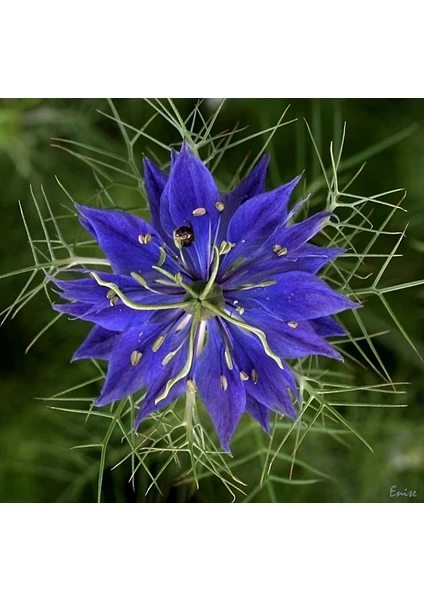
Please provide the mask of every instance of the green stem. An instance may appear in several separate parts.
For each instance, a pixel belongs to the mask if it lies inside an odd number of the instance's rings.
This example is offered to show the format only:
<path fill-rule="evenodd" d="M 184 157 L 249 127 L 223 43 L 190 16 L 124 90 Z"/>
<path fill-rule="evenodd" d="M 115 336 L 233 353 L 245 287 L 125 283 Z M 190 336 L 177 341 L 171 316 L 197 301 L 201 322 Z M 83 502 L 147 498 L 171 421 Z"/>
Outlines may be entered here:
<path fill-rule="evenodd" d="M 190 447 L 193 443 L 193 410 L 195 399 L 195 392 L 187 390 L 186 394 L 185 417 L 185 421 L 187 429 L 187 435 Z"/>

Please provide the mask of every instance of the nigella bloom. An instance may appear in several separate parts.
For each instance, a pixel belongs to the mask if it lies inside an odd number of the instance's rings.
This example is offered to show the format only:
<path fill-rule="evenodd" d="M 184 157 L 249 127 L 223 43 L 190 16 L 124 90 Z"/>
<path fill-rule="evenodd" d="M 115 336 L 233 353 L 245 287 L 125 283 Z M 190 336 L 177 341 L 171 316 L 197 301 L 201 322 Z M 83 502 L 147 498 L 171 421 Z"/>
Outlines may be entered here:
<path fill-rule="evenodd" d="M 296 419 L 294 403 L 298 397 L 296 381 L 286 360 L 317 354 L 337 359 L 342 357 L 324 338 L 346 334 L 330 315 L 358 306 L 333 290 L 316 275 L 320 268 L 341 253 L 341 249 L 317 247 L 308 242 L 332 216 L 324 211 L 294 225 L 288 225 L 299 205 L 289 212 L 287 202 L 300 177 L 272 191 L 265 193 L 265 177 L 269 159 L 266 155 L 237 188 L 224 195 L 220 194 L 211 174 L 204 164 L 184 145 L 179 154 L 173 153 L 169 177 L 149 160 L 145 160 L 145 181 L 151 213 L 151 224 L 133 215 L 114 210 L 98 210 L 77 205 L 82 224 L 96 240 L 107 257 L 113 272 L 85 272 L 83 278 L 73 281 L 56 280 L 61 297 L 73 302 L 55 305 L 56 310 L 96 324 L 73 358 L 95 358 L 109 360 L 107 376 L 96 406 L 102 406 L 147 388 L 135 421 L 135 428 L 151 413 L 168 405 L 186 392 L 197 392 L 213 422 L 223 449 L 229 451 L 230 440 L 245 410 L 268 432 L 271 410 Z"/>

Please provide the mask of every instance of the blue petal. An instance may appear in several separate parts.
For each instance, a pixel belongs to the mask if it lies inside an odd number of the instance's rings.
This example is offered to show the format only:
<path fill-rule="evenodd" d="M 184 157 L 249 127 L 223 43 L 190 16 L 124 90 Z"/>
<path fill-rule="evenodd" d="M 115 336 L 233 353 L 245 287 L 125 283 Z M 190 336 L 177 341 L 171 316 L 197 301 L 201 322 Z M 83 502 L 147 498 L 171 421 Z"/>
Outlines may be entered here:
<path fill-rule="evenodd" d="M 252 198 L 240 206 L 230 221 L 227 234 L 228 241 L 236 245 L 223 259 L 220 269 L 220 274 L 224 273 L 231 264 L 243 257 L 249 257 L 269 238 L 271 234 L 282 222 L 286 213 L 286 209 L 292 192 L 301 178 L 297 177 L 291 181 L 277 189 Z"/>
<path fill-rule="evenodd" d="M 330 288 L 324 281 L 313 275 L 298 270 L 273 276 L 273 279 L 276 283 L 267 287 L 249 289 L 226 293 L 226 298 L 233 302 L 237 301 L 242 308 L 260 306 L 267 312 L 282 321 L 303 321 L 333 314 L 349 309 L 359 308 L 360 305 L 347 299 Z"/>
<path fill-rule="evenodd" d="M 99 326 L 95 326 L 90 332 L 85 340 L 74 354 L 71 360 L 77 360 L 81 359 L 92 358 L 108 360 L 113 350 L 114 346 L 118 340 L 121 334 L 118 332 L 105 329 Z"/>
<path fill-rule="evenodd" d="M 211 259 L 211 243 L 212 237 L 215 233 L 220 213 L 215 205 L 220 198 L 218 190 L 212 176 L 202 161 L 192 155 L 184 144 L 173 166 L 161 199 L 161 219 L 162 225 L 169 237 L 173 237 L 173 232 L 183 226 L 192 228 L 194 235 L 194 243 L 189 247 L 185 247 L 182 251 L 191 270 L 198 279 L 207 280 Z M 192 214 L 197 209 L 205 209 L 205 214 L 197 216 Z"/>
<path fill-rule="evenodd" d="M 252 416 L 261 426 L 265 432 L 270 433 L 270 409 L 256 400 L 256 399 L 249 394 L 246 394 L 246 412 Z"/>
<path fill-rule="evenodd" d="M 215 427 L 222 447 L 226 452 L 230 452 L 229 443 L 246 406 L 246 398 L 243 384 L 239 375 L 239 369 L 235 363 L 233 369 L 229 369 L 226 363 L 224 355 L 224 346 L 216 319 L 207 321 L 208 339 L 205 348 L 196 362 L 194 372 L 194 379 L 203 403 Z M 221 384 L 221 376 L 225 377 L 227 388 L 225 390 Z"/>
<path fill-rule="evenodd" d="M 234 353 L 239 369 L 248 375 L 249 379 L 244 382 L 246 393 L 250 395 L 263 405 L 273 410 L 284 413 L 292 419 L 296 419 L 296 412 L 289 391 L 289 389 L 295 398 L 298 394 L 295 380 L 291 371 L 286 363 L 284 370 L 280 368 L 273 359 L 266 355 L 261 344 L 256 336 L 244 332 L 233 324 L 227 326 L 229 332 L 232 339 Z"/>
<path fill-rule="evenodd" d="M 165 243 L 158 232 L 151 225 L 140 218 L 122 211 L 94 209 L 79 205 L 75 205 L 82 216 L 81 222 L 96 239 L 109 260 L 113 270 L 117 273 L 128 275 L 132 272 L 138 272 L 143 274 L 154 273 L 152 266 L 157 264 L 160 258 L 160 247 Z M 178 272 L 179 266 L 167 256 L 163 268 L 174 273 Z M 138 241 L 139 235 L 151 234 L 152 238 L 149 244 L 142 244 Z"/>
<path fill-rule="evenodd" d="M 78 303 L 60 304 L 54 304 L 53 307 L 56 311 L 76 318 L 94 323 L 106 329 L 113 331 L 119 332 L 127 330 L 135 326 L 143 326 L 144 323 L 155 314 L 153 311 L 135 311 L 125 306 L 121 303 L 115 306 L 106 308 L 93 307 L 93 305 L 76 302 Z"/>
<path fill-rule="evenodd" d="M 180 370 L 186 359 L 187 350 L 184 344 L 181 349 L 165 366 L 161 363 L 168 353 L 174 351 L 184 340 L 186 333 L 185 328 L 176 335 L 174 326 L 170 328 L 168 324 L 155 324 L 141 330 L 134 328 L 122 334 L 112 353 L 108 367 L 107 376 L 101 394 L 96 402 L 96 406 L 102 406 L 136 392 L 147 385 L 155 384 L 159 381 L 166 381 L 172 377 L 175 370 Z M 142 356 L 138 364 L 133 365 L 131 360 L 132 354 L 136 351 L 140 352 Z M 167 334 L 161 346 L 155 351 L 153 347 L 154 342 L 161 336 Z"/>
<path fill-rule="evenodd" d="M 276 275 L 292 271 L 301 271 L 312 274 L 316 274 L 322 267 L 342 254 L 345 250 L 341 248 L 323 248 L 306 243 L 302 246 L 287 256 L 280 257 L 274 252 L 270 253 L 271 257 L 264 260 L 251 261 L 243 263 L 239 268 L 229 274 L 221 283 L 223 289 L 233 289 L 239 286 L 249 284 L 256 284 L 266 280 L 271 280 Z"/>
<path fill-rule="evenodd" d="M 118 299 L 117 303 L 111 306 L 110 301 L 107 297 L 108 288 L 98 285 L 94 278 L 89 278 L 72 281 L 54 280 L 54 283 L 65 291 L 60 296 L 66 299 L 78 301 L 74 303 L 62 304 L 54 304 L 53 308 L 59 312 L 95 323 L 106 329 L 117 331 L 123 331 L 136 326 L 141 326 L 147 321 L 154 318 L 159 311 L 162 322 L 167 322 L 174 317 L 174 310 L 158 311 L 154 308 L 155 304 L 163 304 L 177 302 L 181 302 L 184 298 L 183 294 L 165 295 L 155 294 L 142 288 L 131 278 L 103 272 L 98 274 L 106 281 L 116 283 L 125 294 L 132 300 L 141 304 L 148 304 L 152 306 L 152 310 L 140 311 L 127 307 Z"/>
<path fill-rule="evenodd" d="M 308 321 L 318 335 L 322 337 L 326 337 L 343 336 L 347 335 L 346 330 L 342 327 L 330 316 L 327 316 Z"/>
<path fill-rule="evenodd" d="M 265 192 L 265 184 L 266 174 L 270 158 L 270 155 L 264 155 L 261 159 L 248 175 L 244 178 L 238 186 L 226 194 L 223 195 L 221 199 L 224 205 L 224 209 L 221 215 L 221 219 L 219 227 L 219 233 L 216 240 L 218 244 L 224 239 L 226 239 L 228 225 L 230 220 L 241 204 L 254 197 Z"/>
<path fill-rule="evenodd" d="M 267 241 L 267 245 L 271 250 L 274 244 L 278 244 L 287 249 L 289 254 L 295 251 L 318 233 L 325 225 L 333 214 L 329 212 L 324 211 L 315 214 L 309 218 L 288 227 L 285 224 L 275 229 Z"/>
<path fill-rule="evenodd" d="M 145 184 L 150 210 L 151 218 L 151 222 L 155 230 L 162 235 L 165 240 L 167 237 L 162 227 L 160 219 L 160 200 L 168 178 L 166 174 L 153 162 L 146 158 L 143 159 L 144 168 L 144 174 Z"/>
<path fill-rule="evenodd" d="M 53 283 L 64 291 L 59 294 L 61 298 L 69 300 L 77 300 L 84 303 L 93 304 L 103 303 L 110 304 L 107 298 L 108 288 L 99 285 L 93 277 L 89 276 L 82 279 L 72 280 L 51 279 Z M 130 294 L 140 294 L 140 297 L 147 297 L 152 295 L 152 292 L 147 292 L 132 277 L 122 276 L 110 273 L 96 271 L 100 278 L 109 283 L 114 283 L 124 292 Z"/>
<path fill-rule="evenodd" d="M 303 245 L 320 231 L 331 215 L 329 212 L 320 212 L 300 223 L 288 227 L 283 223 L 272 230 L 268 230 L 267 235 L 260 238 L 260 244 L 256 244 L 256 240 L 253 242 L 247 241 L 254 236 L 254 230 L 245 229 L 246 242 L 240 244 L 231 250 L 226 256 L 225 267 L 231 270 L 231 265 L 242 258 L 247 260 L 230 275 L 232 279 L 239 272 L 243 272 L 254 267 L 265 260 L 269 260 L 274 261 L 279 259 L 273 249 L 276 244 L 287 249 L 287 253 L 282 260 L 287 260 L 296 258 Z M 224 268 L 220 272 L 224 274 Z M 226 278 L 225 274 L 222 279 Z"/>
<path fill-rule="evenodd" d="M 158 378 L 149 387 L 143 400 L 135 420 L 134 429 L 137 430 L 141 422 L 152 413 L 158 411 L 162 410 L 184 394 L 186 390 L 186 379 L 179 381 L 173 386 L 165 399 L 160 401 L 157 405 L 155 402 L 156 398 L 159 397 L 164 390 L 168 379 L 166 374 L 159 374 Z"/>
<path fill-rule="evenodd" d="M 245 322 L 262 330 L 265 334 L 268 342 L 271 348 L 276 354 L 282 358 L 299 358 L 311 355 L 320 355 L 339 360 L 343 360 L 342 356 L 327 342 L 317 334 L 308 321 L 299 322 L 296 328 L 292 328 L 282 321 L 275 321 L 261 309 L 256 310 L 246 310 L 242 316 Z"/>

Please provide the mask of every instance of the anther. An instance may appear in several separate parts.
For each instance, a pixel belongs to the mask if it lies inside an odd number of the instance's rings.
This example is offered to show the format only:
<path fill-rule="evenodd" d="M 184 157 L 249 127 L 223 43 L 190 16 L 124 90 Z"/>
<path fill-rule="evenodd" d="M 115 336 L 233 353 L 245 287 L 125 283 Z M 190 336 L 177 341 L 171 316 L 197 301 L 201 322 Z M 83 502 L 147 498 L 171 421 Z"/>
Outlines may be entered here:
<path fill-rule="evenodd" d="M 224 354 L 225 361 L 229 370 L 233 370 L 234 367 L 232 359 L 230 352 L 228 348 L 225 349 Z"/>
<path fill-rule="evenodd" d="M 220 375 L 220 381 L 221 387 L 223 391 L 226 391 L 228 386 L 227 378 L 223 375 Z"/>
<path fill-rule="evenodd" d="M 109 289 L 106 295 L 107 299 L 112 299 L 116 294 L 114 290 L 110 289 Z"/>
<path fill-rule="evenodd" d="M 278 254 L 278 252 L 283 248 L 280 245 L 276 244 L 277 245 L 273 245 L 273 251 Z"/>
<path fill-rule="evenodd" d="M 140 244 L 148 244 L 150 243 L 152 239 L 152 235 L 150 233 L 146 233 L 148 234 L 138 236 L 138 240 Z"/>
<path fill-rule="evenodd" d="M 287 323 L 287 324 L 289 327 L 294 329 L 297 328 L 298 324 L 298 322 L 296 321 L 290 321 L 288 322 Z"/>
<path fill-rule="evenodd" d="M 153 352 L 157 352 L 164 342 L 166 337 L 167 336 L 161 335 L 163 336 L 159 336 L 155 341 L 152 346 L 152 350 Z"/>
<path fill-rule="evenodd" d="M 239 306 L 237 308 L 236 306 L 236 310 L 241 316 L 244 313 L 245 309 L 243 307 Z"/>
<path fill-rule="evenodd" d="M 221 212 L 224 210 L 225 206 L 223 202 L 219 201 L 215 203 L 215 206 L 218 211 Z"/>
<path fill-rule="evenodd" d="M 119 299 L 117 295 L 115 295 L 110 298 L 110 306 L 115 306 L 118 302 Z"/>
<path fill-rule="evenodd" d="M 249 375 L 243 371 L 240 371 L 240 377 L 242 381 L 246 381 L 249 380 Z"/>
<path fill-rule="evenodd" d="M 187 382 L 187 388 L 189 392 L 194 393 L 197 391 L 197 387 L 195 383 L 192 379 L 188 379 Z"/>
<path fill-rule="evenodd" d="M 225 240 L 221 242 L 218 252 L 219 252 L 219 255 L 224 255 L 228 253 L 235 245 L 235 244 Z"/>
<path fill-rule="evenodd" d="M 253 369 L 251 373 L 253 383 L 256 384 L 258 383 L 258 376 L 257 372 Z"/>
<path fill-rule="evenodd" d="M 201 216 L 205 215 L 207 211 L 206 210 L 204 207 L 199 207 L 192 211 L 192 215 L 195 216 Z"/>
<path fill-rule="evenodd" d="M 142 353 L 137 350 L 134 350 L 131 354 L 130 359 L 132 367 L 133 366 L 137 366 L 139 363 L 142 357 Z"/>
<path fill-rule="evenodd" d="M 174 357 L 175 353 L 176 352 L 171 352 L 167 354 L 161 362 L 162 365 L 164 366 L 170 362 L 170 360 Z"/>
<path fill-rule="evenodd" d="M 286 247 L 283 247 L 277 252 L 277 256 L 281 257 L 286 255 L 288 251 Z"/>

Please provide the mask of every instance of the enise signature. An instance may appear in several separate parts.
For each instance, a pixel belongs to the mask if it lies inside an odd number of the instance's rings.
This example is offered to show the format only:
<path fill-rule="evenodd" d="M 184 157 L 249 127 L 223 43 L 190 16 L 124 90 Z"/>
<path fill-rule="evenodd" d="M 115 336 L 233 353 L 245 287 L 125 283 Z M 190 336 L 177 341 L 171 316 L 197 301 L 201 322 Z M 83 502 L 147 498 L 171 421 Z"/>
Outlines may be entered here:
<path fill-rule="evenodd" d="M 397 490 L 396 486 L 394 484 L 390 489 L 390 497 L 394 498 L 399 497 L 405 497 L 414 498 L 418 495 L 417 494 L 416 490 L 409 490 L 405 487 L 404 491 Z"/>

